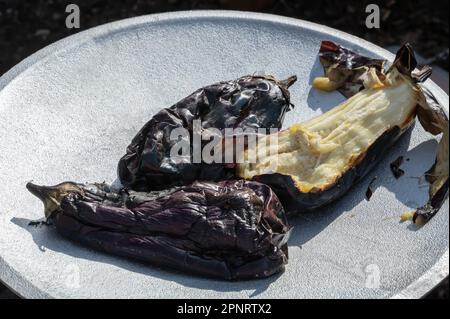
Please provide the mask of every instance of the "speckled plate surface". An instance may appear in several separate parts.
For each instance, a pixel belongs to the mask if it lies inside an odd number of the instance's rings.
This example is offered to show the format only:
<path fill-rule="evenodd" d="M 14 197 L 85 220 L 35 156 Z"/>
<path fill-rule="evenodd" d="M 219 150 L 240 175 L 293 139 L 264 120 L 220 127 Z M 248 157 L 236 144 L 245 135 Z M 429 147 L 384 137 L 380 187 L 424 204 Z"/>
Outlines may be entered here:
<path fill-rule="evenodd" d="M 421 185 L 416 178 L 429 168 L 433 162 L 437 141 L 417 124 L 369 175 L 341 200 L 326 208 L 290 221 L 295 227 L 289 243 L 290 257 L 285 273 L 268 279 L 242 282 L 223 282 L 178 273 L 96 252 L 60 238 L 53 229 L 27 227 L 28 220 L 43 217 L 42 204 L 26 191 L 25 184 L 31 180 L 40 184 L 55 184 L 64 180 L 113 182 L 116 178 L 116 164 L 135 133 L 154 113 L 207 84 L 256 72 L 266 72 L 281 78 L 296 74 L 300 80 L 291 89 L 295 109 L 286 116 L 285 127 L 324 112 L 344 99 L 337 93 L 319 93 L 311 89 L 311 78 L 322 73 L 317 57 L 320 41 L 328 38 L 365 54 L 392 59 L 392 54 L 367 42 L 332 29 L 297 20 L 261 14 L 215 11 L 196 11 L 145 16 L 104 25 L 65 39 L 38 52 L 8 72 L 0 80 L 0 278 L 22 297 L 191 298 L 228 298 L 232 297 L 277 298 L 363 298 L 420 297 L 448 274 L 449 220 L 448 203 L 430 223 L 418 230 L 407 223 L 399 223 L 399 214 L 425 203 L 427 196 L 427 186 Z M 389 163 L 401 154 L 411 159 L 403 165 L 406 175 L 396 181 L 389 170 Z M 368 182 L 377 175 L 376 192 L 369 203 L 364 196 Z M 448 96 L 430 81 L 428 86 L 448 110 Z"/>

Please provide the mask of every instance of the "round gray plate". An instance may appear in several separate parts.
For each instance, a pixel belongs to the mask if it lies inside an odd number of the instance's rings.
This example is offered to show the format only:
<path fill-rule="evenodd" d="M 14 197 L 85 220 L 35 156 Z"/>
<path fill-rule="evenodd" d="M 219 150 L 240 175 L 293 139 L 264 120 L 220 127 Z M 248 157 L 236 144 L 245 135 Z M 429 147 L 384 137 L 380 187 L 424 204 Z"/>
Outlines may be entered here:
<path fill-rule="evenodd" d="M 285 126 L 307 119 L 329 109 L 344 99 L 337 93 L 320 93 L 311 89 L 311 79 L 322 73 L 317 54 L 321 40 L 329 39 L 369 55 L 393 59 L 392 54 L 367 42 L 329 28 L 297 20 L 261 14 L 214 11 L 196 11 L 145 16 L 104 25 L 67 38 L 38 52 L 18 65 L 0 79 L 0 279 L 23 297 L 190 298 L 227 298 L 231 297 L 284 298 L 311 297 L 354 298 L 420 297 L 448 273 L 449 222 L 448 205 L 426 226 L 418 230 L 407 223 L 399 223 L 399 214 L 425 203 L 427 196 L 427 186 L 421 185 L 416 178 L 428 169 L 433 162 L 437 141 L 417 124 L 411 134 L 407 134 L 364 181 L 355 186 L 346 197 L 331 206 L 292 220 L 294 230 L 289 244 L 290 258 L 285 273 L 268 279 L 242 282 L 224 282 L 178 273 L 100 253 L 62 239 L 52 228 L 27 227 L 28 220 L 42 217 L 43 205 L 25 189 L 26 182 L 32 179 L 38 184 L 55 184 L 64 180 L 113 182 L 116 178 L 116 164 L 135 133 L 157 110 L 170 105 L 204 85 L 257 72 L 264 72 L 283 78 L 296 74 L 299 80 L 291 90 L 295 109 L 286 116 Z M 406 175 L 395 181 L 387 165 L 401 154 L 411 159 L 404 164 Z M 363 198 L 368 184 L 374 176 L 378 176 L 376 192 L 369 203 Z M 430 81 L 428 86 L 448 110 L 448 96 Z"/>

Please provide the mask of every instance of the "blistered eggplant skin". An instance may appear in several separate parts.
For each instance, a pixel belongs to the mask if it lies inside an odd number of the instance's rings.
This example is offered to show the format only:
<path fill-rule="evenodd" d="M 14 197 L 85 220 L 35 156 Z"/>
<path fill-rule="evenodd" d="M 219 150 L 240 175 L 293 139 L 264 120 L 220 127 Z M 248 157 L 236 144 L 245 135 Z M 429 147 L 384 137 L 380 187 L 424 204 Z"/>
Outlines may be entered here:
<path fill-rule="evenodd" d="M 125 190 L 118 192 L 111 191 L 107 185 L 99 184 L 89 186 L 78 184 L 79 191 L 70 191 L 61 198 L 60 208 L 50 214 L 58 232 L 65 237 L 101 251 L 150 263 L 159 266 L 197 274 L 229 280 L 247 279 L 268 277 L 283 270 L 288 260 L 287 241 L 290 230 L 285 218 L 283 208 L 278 199 L 268 186 L 256 182 L 242 181 L 225 181 L 217 183 L 197 182 L 177 189 L 159 197 L 153 193 L 131 193 Z M 41 186 L 27 186 L 32 192 L 42 198 L 36 190 Z"/>
<path fill-rule="evenodd" d="M 373 68 L 379 76 L 382 74 L 386 61 L 381 59 L 371 58 L 361 55 L 337 44 L 330 41 L 322 41 L 319 53 L 319 58 L 324 70 L 326 76 L 335 83 L 335 89 L 348 98 L 352 96 L 364 88 L 363 82 L 365 77 L 365 73 L 369 68 Z"/>
<path fill-rule="evenodd" d="M 127 149 L 126 153 L 120 160 L 118 166 L 118 174 L 123 185 L 136 190 L 156 190 L 178 185 L 186 185 L 196 180 L 207 180 L 214 181 L 233 178 L 233 170 L 226 165 L 216 164 L 194 163 L 192 156 L 192 137 L 194 120 L 201 120 L 202 129 L 215 128 L 221 130 L 229 128 L 251 129 L 255 131 L 259 128 L 280 128 L 282 124 L 285 114 L 291 107 L 288 88 L 297 80 L 295 76 L 283 81 L 279 81 L 270 76 L 245 76 L 236 80 L 222 82 L 205 87 L 198 90 L 169 108 L 161 110 L 138 132 Z M 184 128 L 188 130 L 191 137 L 191 161 L 176 164 L 170 156 L 170 150 L 177 141 L 170 140 L 171 132 L 177 128 Z"/>
<path fill-rule="evenodd" d="M 409 125 L 401 129 L 397 126 L 387 131 L 372 144 L 362 158 L 358 159 L 352 167 L 347 171 L 334 183 L 328 188 L 324 190 L 312 190 L 308 192 L 302 192 L 296 184 L 291 176 L 282 174 L 266 174 L 255 176 L 253 180 L 269 185 L 279 198 L 285 207 L 288 214 L 293 214 L 313 211 L 321 207 L 331 203 L 344 195 L 376 165 L 380 161 L 391 146 L 395 144 L 402 135 L 409 127 Z"/>

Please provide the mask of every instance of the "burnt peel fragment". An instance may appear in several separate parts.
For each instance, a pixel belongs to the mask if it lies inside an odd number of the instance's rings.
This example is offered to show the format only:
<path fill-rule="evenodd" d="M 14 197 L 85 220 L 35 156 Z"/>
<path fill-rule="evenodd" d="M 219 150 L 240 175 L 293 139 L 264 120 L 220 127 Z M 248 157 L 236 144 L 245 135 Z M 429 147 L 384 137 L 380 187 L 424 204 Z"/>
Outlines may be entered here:
<path fill-rule="evenodd" d="M 390 162 L 390 167 L 391 171 L 396 179 L 398 179 L 405 174 L 404 170 L 403 170 L 400 168 L 404 161 L 404 157 L 403 156 L 399 156 L 398 158 L 391 163 Z"/>
<path fill-rule="evenodd" d="M 216 129 L 223 133 L 227 128 L 257 131 L 259 129 L 281 128 L 285 113 L 291 108 L 289 88 L 296 80 L 296 76 L 280 81 L 271 76 L 249 76 L 230 81 L 226 81 L 203 87 L 170 107 L 162 110 L 153 116 L 140 130 L 127 148 L 126 153 L 120 160 L 118 166 L 118 174 L 123 185 L 138 190 L 157 190 L 179 185 L 186 185 L 196 180 L 207 180 L 214 181 L 233 178 L 233 165 L 226 165 L 219 163 L 208 163 L 195 161 L 192 154 L 199 151 L 193 150 L 192 136 L 194 132 L 211 129 Z M 180 128 L 188 130 L 191 140 L 185 141 L 189 143 L 190 155 L 180 161 L 174 160 L 170 152 L 178 141 L 171 138 L 171 134 Z M 195 129 L 194 124 L 195 119 L 201 122 L 201 128 Z"/>

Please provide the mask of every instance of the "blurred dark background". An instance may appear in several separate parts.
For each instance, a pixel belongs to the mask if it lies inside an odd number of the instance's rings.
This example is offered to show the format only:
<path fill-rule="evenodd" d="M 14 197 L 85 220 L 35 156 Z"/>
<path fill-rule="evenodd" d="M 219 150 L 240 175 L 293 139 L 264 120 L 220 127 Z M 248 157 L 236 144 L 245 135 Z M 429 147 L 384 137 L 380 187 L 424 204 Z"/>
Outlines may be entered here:
<path fill-rule="evenodd" d="M 160 12 L 203 9 L 229 9 L 264 12 L 298 18 L 322 24 L 359 36 L 383 47 L 388 48 L 410 42 L 426 63 L 440 66 L 445 72 L 442 87 L 448 91 L 448 75 L 449 63 L 449 0 L 417 0 L 413 1 L 405 0 L 368 1 L 362 0 L 315 0 L 311 1 L 291 0 L 183 0 L 81 0 L 77 1 L 49 0 L 0 0 L 0 75 L 31 54 L 45 46 L 62 38 L 97 25 L 130 17 Z M 81 13 L 81 29 L 66 29 L 65 24 L 66 15 L 65 8 L 70 2 L 79 5 Z M 381 29 L 368 29 L 365 25 L 366 14 L 365 9 L 369 3 L 377 3 L 381 10 Z M 447 278 L 443 283 L 429 294 L 427 298 L 449 298 L 449 283 Z M 0 284 L 0 298 L 13 298 L 13 294 Z"/>
<path fill-rule="evenodd" d="M 202 9 L 233 9 L 265 12 L 303 19 L 330 26 L 364 38 L 383 47 L 398 46 L 408 40 L 418 52 L 430 62 L 436 62 L 448 71 L 449 37 L 449 25 L 448 21 L 449 0 L 423 0 L 394 0 L 378 1 L 350 0 L 346 1 L 328 0 L 301 1 L 297 0 L 168 0 L 77 0 L 36 0 L 32 1 L 20 0 L 0 0 L 0 75 L 29 55 L 48 44 L 79 31 L 108 22 L 135 16 L 168 11 Z M 381 29 L 368 29 L 365 25 L 365 9 L 368 3 L 376 3 L 381 7 Z M 79 5 L 81 13 L 81 29 L 67 29 L 65 25 L 65 8 L 70 2 Z"/>

